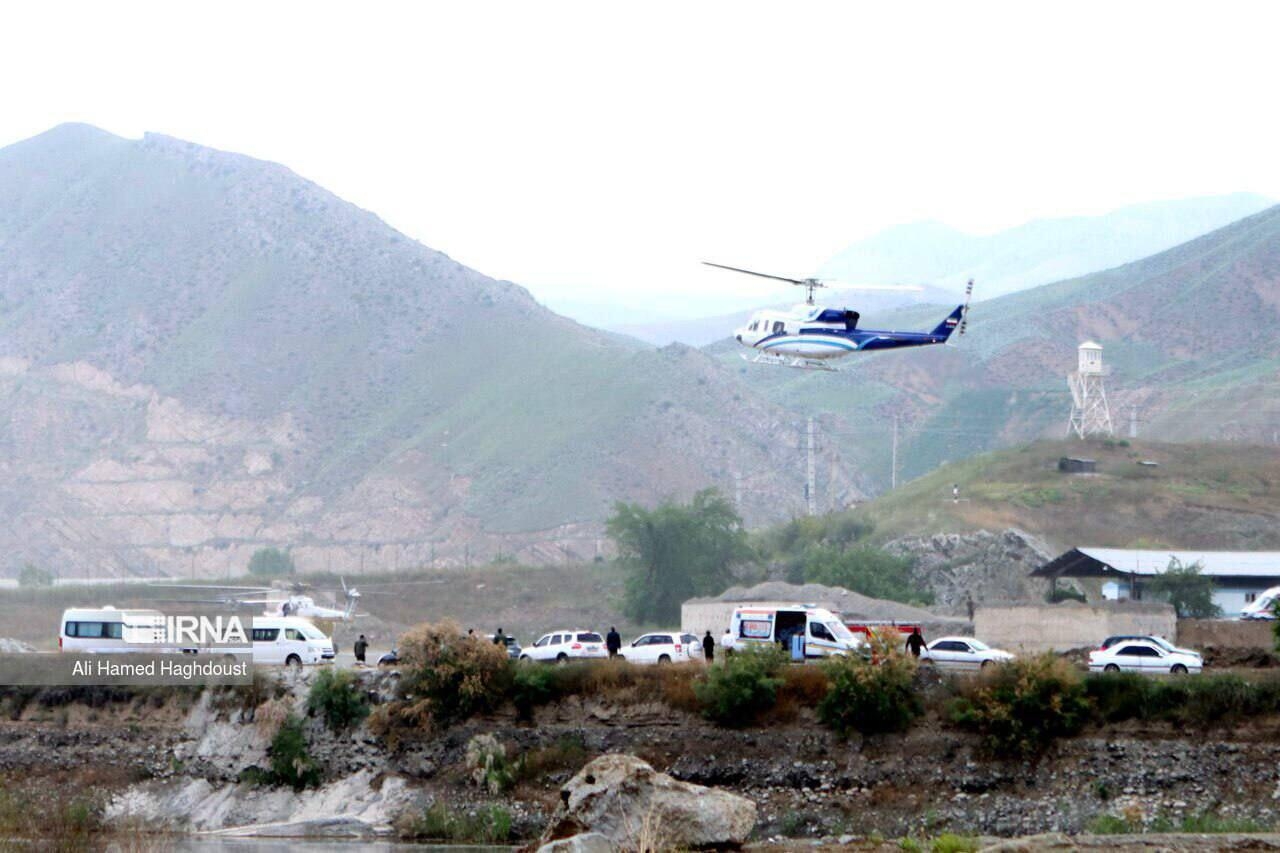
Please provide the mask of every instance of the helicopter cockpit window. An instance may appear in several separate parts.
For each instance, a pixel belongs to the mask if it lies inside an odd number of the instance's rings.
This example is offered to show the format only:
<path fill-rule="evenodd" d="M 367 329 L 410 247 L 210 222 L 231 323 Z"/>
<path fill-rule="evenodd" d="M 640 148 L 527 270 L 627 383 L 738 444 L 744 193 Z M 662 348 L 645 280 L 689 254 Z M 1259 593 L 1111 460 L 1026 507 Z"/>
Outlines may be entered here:
<path fill-rule="evenodd" d="M 780 333 L 784 330 L 785 326 L 784 322 L 780 321 L 775 321 L 773 324 L 773 333 Z"/>

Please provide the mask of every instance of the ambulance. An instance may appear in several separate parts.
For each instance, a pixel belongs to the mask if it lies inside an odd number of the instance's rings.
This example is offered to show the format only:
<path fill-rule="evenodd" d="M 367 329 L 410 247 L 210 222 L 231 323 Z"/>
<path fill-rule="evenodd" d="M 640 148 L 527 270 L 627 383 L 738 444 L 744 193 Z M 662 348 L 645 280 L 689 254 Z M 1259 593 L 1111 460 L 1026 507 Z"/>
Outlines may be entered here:
<path fill-rule="evenodd" d="M 776 642 L 796 656 L 810 659 L 851 654 L 865 654 L 866 641 L 849 630 L 838 615 L 826 609 L 805 605 L 742 605 L 733 611 L 729 627 L 721 643 L 727 652 L 739 651 Z"/>

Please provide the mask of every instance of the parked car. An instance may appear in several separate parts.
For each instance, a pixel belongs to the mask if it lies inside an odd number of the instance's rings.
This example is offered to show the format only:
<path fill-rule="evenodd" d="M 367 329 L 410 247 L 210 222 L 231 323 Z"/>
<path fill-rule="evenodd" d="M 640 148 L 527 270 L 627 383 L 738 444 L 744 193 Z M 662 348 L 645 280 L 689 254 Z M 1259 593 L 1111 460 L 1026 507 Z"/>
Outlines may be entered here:
<path fill-rule="evenodd" d="M 692 634 L 669 633 L 649 633 L 636 638 L 632 643 L 621 648 L 619 654 L 629 662 L 639 664 L 664 664 L 689 661 L 702 656 L 701 642 Z"/>
<path fill-rule="evenodd" d="M 543 635 L 533 646 L 524 648 L 518 658 L 521 662 L 566 662 L 576 659 L 591 659 L 606 658 L 608 655 L 603 638 L 598 632 L 580 630 L 561 630 Z"/>
<path fill-rule="evenodd" d="M 504 634 L 503 639 L 508 656 L 512 660 L 518 660 L 522 652 L 522 648 L 517 640 L 513 637 Z M 485 636 L 489 642 L 493 642 L 495 635 L 490 634 Z"/>
<path fill-rule="evenodd" d="M 1125 640 L 1108 648 L 1091 651 L 1089 658 L 1089 668 L 1091 672 L 1114 672 L 1125 671 L 1149 674 L 1184 674 L 1201 672 L 1204 664 L 1199 656 L 1170 650 L 1155 642 L 1148 640 Z"/>
<path fill-rule="evenodd" d="M 944 637 L 935 640 L 927 645 L 921 655 L 921 660 L 931 663 L 940 669 L 965 670 L 978 670 L 994 664 L 1013 661 L 1014 655 L 1006 651 L 990 647 L 981 641 L 974 638 L 960 637 Z"/>
<path fill-rule="evenodd" d="M 397 649 L 394 648 L 380 656 L 377 662 L 377 666 L 389 666 L 398 665 L 400 661 Z"/>
<path fill-rule="evenodd" d="M 1175 646 L 1163 637 L 1155 635 L 1117 635 L 1108 638 L 1099 646 L 1099 650 L 1105 650 L 1121 642 L 1132 641 L 1141 641 L 1155 643 L 1167 651 L 1202 657 L 1200 653 L 1192 649 Z"/>

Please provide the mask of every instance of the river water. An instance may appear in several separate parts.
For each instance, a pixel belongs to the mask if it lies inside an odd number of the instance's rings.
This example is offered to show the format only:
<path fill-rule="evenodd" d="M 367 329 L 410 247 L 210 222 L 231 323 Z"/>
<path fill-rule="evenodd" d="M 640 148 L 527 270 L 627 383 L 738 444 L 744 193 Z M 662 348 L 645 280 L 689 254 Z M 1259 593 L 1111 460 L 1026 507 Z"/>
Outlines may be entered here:
<path fill-rule="evenodd" d="M 166 849 L 183 853 L 353 853 L 357 850 L 372 853 L 425 853 L 431 851 L 443 853 L 509 853 L 516 848 L 509 846 L 448 845 L 407 843 L 373 840 L 349 840 L 232 838 L 204 836 L 174 839 L 171 844 L 166 841 Z"/>

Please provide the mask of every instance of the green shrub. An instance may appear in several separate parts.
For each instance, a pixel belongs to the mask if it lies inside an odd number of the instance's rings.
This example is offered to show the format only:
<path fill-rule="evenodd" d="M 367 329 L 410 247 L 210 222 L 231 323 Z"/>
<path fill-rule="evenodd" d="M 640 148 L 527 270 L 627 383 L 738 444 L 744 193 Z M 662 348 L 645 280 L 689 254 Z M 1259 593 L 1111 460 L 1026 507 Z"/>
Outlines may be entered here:
<path fill-rule="evenodd" d="M 1102 722 L 1116 722 L 1131 719 L 1167 721 L 1179 725 L 1207 728 L 1219 723 L 1235 721 L 1241 718 L 1280 712 L 1280 681 L 1273 679 L 1251 681 L 1231 673 L 1210 675 L 1193 678 L 1156 679 L 1132 673 L 1103 673 L 1086 679 L 1086 693 L 1096 718 Z"/>
<path fill-rule="evenodd" d="M 980 848 L 977 839 L 958 835 L 951 833 L 944 833 L 932 840 L 931 847 L 932 853 L 973 853 Z"/>
<path fill-rule="evenodd" d="M 482 807 L 472 812 L 458 813 L 451 811 L 442 803 L 435 803 L 423 812 L 421 816 L 410 823 L 402 834 L 415 839 L 451 842 L 461 844 L 500 844 L 509 841 L 511 836 L 511 814 L 499 806 Z"/>
<path fill-rule="evenodd" d="M 534 711 L 537 707 L 547 704 L 557 698 L 557 668 L 532 665 L 520 665 L 514 674 L 511 690 L 511 699 L 519 719 L 526 722 L 532 720 Z"/>
<path fill-rule="evenodd" d="M 328 727 L 335 732 L 345 730 L 362 721 L 370 711 L 367 697 L 360 687 L 359 680 L 352 671 L 326 667 L 320 671 L 310 689 L 307 701 L 308 712 L 322 717 Z"/>
<path fill-rule="evenodd" d="M 1099 835 L 1107 835 L 1130 834 L 1139 830 L 1126 818 L 1110 814 L 1099 814 L 1088 825 L 1087 830 L 1090 834 Z"/>
<path fill-rule="evenodd" d="M 510 694 L 513 668 L 504 648 L 479 637 L 464 635 L 456 623 L 447 620 L 437 624 L 423 624 L 402 635 L 400 646 L 402 676 L 398 687 L 399 695 L 406 703 L 397 711 L 401 720 L 422 727 L 429 725 L 446 726 L 469 718 L 476 714 L 492 712 L 502 705 Z"/>
<path fill-rule="evenodd" d="M 1090 708 L 1081 676 L 1064 661 L 1050 653 L 989 668 L 976 685 L 950 703 L 949 716 L 954 723 L 981 734 L 984 746 L 992 753 L 1001 757 L 1029 758 L 1039 756 L 1056 738 L 1077 734 L 1089 716 Z"/>
<path fill-rule="evenodd" d="M 788 660 L 787 653 L 779 646 L 771 644 L 749 648 L 727 657 L 723 665 L 711 667 L 704 678 L 693 685 L 703 715 L 721 725 L 734 727 L 750 724 L 761 714 L 774 706 L 779 688 L 783 682 L 778 673 Z"/>
<path fill-rule="evenodd" d="M 842 737 L 854 731 L 864 734 L 903 731 L 923 712 L 923 706 L 912 685 L 916 663 L 895 652 L 882 659 L 880 663 L 873 664 L 857 656 L 836 657 L 824 664 L 831 687 L 816 708 L 821 721 Z"/>
<path fill-rule="evenodd" d="M 291 714 L 284 721 L 272 740 L 269 750 L 271 774 L 275 783 L 288 785 L 298 790 L 318 784 L 320 777 L 320 771 L 316 762 L 310 755 L 302 721 L 296 716 Z"/>
<path fill-rule="evenodd" d="M 295 570 L 294 561 L 289 553 L 275 548 L 262 548 L 254 552 L 248 565 L 249 574 L 259 577 L 276 577 L 293 574 Z"/>

